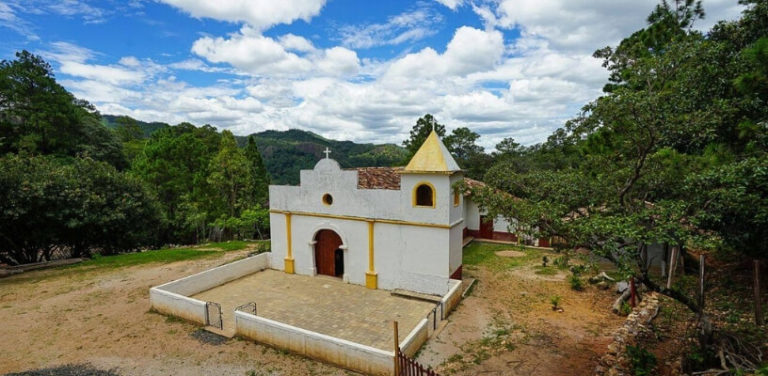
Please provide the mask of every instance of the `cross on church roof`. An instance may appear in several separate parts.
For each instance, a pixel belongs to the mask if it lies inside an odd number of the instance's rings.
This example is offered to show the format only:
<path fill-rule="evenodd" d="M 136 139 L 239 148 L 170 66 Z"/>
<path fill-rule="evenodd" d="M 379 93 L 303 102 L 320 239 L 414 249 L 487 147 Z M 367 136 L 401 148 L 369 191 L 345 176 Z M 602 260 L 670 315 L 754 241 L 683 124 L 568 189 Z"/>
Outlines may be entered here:
<path fill-rule="evenodd" d="M 329 153 L 330 155 L 331 151 L 327 146 L 325 150 L 326 151 L 322 152 L 326 154 L 325 158 L 328 159 L 329 157 Z"/>

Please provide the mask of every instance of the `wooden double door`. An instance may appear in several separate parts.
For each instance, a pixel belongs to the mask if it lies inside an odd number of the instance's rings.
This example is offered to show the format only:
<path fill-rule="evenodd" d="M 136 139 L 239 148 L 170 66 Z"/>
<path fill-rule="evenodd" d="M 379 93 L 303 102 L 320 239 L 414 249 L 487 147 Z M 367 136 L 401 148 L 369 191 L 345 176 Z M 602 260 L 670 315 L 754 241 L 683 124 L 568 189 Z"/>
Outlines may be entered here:
<path fill-rule="evenodd" d="M 315 265 L 318 274 L 327 275 L 337 277 L 342 277 L 344 273 L 344 253 L 341 248 L 342 241 L 339 235 L 335 232 L 331 230 L 320 230 L 315 237 Z"/>

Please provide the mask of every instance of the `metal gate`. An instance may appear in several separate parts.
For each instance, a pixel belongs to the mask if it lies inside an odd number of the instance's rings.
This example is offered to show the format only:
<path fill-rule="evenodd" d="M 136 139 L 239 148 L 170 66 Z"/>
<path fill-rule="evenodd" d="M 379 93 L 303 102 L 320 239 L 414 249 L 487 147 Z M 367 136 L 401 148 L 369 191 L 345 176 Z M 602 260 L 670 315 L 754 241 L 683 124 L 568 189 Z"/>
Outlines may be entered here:
<path fill-rule="evenodd" d="M 206 325 L 209 326 L 215 327 L 219 329 L 223 329 L 223 324 L 220 304 L 213 302 L 206 302 Z"/>

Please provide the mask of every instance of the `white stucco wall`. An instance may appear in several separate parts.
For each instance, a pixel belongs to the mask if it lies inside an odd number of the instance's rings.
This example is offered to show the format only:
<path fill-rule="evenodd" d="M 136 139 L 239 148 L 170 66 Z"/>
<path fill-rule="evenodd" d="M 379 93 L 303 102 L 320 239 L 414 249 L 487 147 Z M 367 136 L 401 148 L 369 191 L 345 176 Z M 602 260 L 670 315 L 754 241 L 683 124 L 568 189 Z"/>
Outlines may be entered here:
<path fill-rule="evenodd" d="M 394 365 L 393 361 L 394 353 L 359 344 L 296 327 L 243 312 L 235 311 L 235 328 L 237 335 L 264 343 L 316 359 L 332 363 L 342 367 L 367 374 L 380 375 L 392 375 Z"/>
<path fill-rule="evenodd" d="M 470 197 L 465 197 L 464 202 L 464 219 L 465 227 L 471 230 L 479 231 L 480 220 L 479 222 L 480 215 L 480 211 L 478 205 L 472 201 Z"/>
<path fill-rule="evenodd" d="M 188 297 L 190 296 L 239 278 L 265 269 L 270 267 L 271 253 L 267 252 L 201 272 L 193 275 L 150 288 L 150 304 L 153 309 L 159 312 L 179 317 L 204 325 L 206 324 L 206 302 Z"/>
<path fill-rule="evenodd" d="M 342 171 L 336 162 L 330 159 L 323 159 L 311 170 L 301 170 L 300 186 L 270 186 L 271 232 L 273 259 L 272 268 L 283 270 L 287 250 L 286 212 L 291 213 L 291 241 L 296 273 L 311 275 L 316 274 L 313 239 L 319 230 L 328 229 L 335 231 L 342 239 L 344 247 L 344 281 L 364 285 L 368 263 L 368 221 L 374 221 L 374 257 L 379 289 L 401 288 L 421 292 L 441 295 L 448 291 L 448 277 L 461 263 L 461 231 L 463 227 L 463 206 L 453 207 L 452 183 L 462 178 L 462 174 L 402 174 L 400 190 L 357 189 L 357 171 Z M 422 182 L 429 182 L 436 190 L 436 208 L 413 207 L 413 189 Z M 331 194 L 334 202 L 330 205 L 323 203 L 323 194 Z M 434 227 L 388 222 L 395 221 L 434 225 Z"/>
<path fill-rule="evenodd" d="M 480 217 L 486 214 L 487 210 L 480 210 L 477 204 L 472 201 L 471 198 L 465 198 L 464 218 L 464 222 L 469 230 L 473 230 L 478 231 L 480 227 Z M 499 216 L 494 219 L 493 231 L 500 232 L 515 233 L 515 223 L 507 221 L 504 217 Z"/>
<path fill-rule="evenodd" d="M 155 287 L 157 289 L 172 292 L 184 296 L 190 296 L 239 278 L 243 276 L 257 272 L 270 267 L 271 252 L 268 252 L 250 257 L 211 269 Z"/>

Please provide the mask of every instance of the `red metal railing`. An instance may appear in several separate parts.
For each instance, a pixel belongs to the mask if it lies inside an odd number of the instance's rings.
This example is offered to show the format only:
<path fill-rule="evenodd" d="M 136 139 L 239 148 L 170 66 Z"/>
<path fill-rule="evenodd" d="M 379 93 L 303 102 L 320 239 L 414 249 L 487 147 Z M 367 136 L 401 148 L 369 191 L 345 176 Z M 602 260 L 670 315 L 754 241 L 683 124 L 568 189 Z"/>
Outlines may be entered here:
<path fill-rule="evenodd" d="M 438 373 L 431 369 L 425 367 L 420 364 L 414 360 L 410 358 L 398 350 L 396 355 L 398 366 L 398 376 L 440 376 Z"/>

